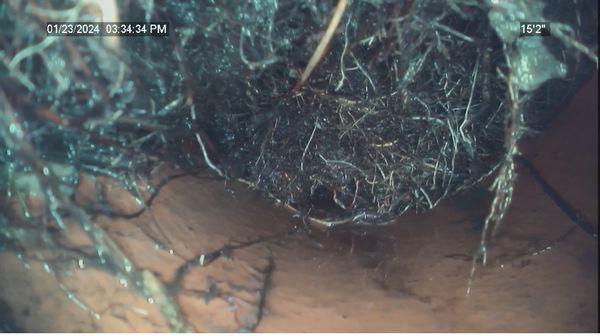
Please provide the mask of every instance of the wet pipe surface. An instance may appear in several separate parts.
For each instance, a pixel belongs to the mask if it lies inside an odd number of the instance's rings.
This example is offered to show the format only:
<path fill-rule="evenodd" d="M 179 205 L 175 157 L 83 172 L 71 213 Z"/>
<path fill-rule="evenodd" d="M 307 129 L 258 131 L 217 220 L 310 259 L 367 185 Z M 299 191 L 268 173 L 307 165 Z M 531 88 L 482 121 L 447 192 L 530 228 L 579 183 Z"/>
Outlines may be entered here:
<path fill-rule="evenodd" d="M 196 331 L 596 331 L 598 327 L 598 242 L 580 229 L 547 197 L 526 170 L 521 169 L 513 205 L 496 239 L 491 246 L 488 266 L 478 267 L 470 297 L 465 295 L 472 254 L 478 243 L 480 224 L 489 207 L 490 196 L 483 187 L 449 200 L 428 213 L 404 216 L 391 226 L 366 229 L 339 228 L 330 232 L 304 230 L 300 222 L 245 187 L 191 176 L 174 179 L 163 187 L 148 210 L 130 219 L 99 216 L 95 219 L 116 241 L 137 267 L 152 273 L 167 286 L 181 308 L 181 313 Z M 168 325 L 154 304 L 133 293 L 114 276 L 88 265 L 72 264 L 61 278 L 71 294 L 67 296 L 42 262 L 34 258 L 45 251 L 29 251 L 20 255 L 7 250 L 0 253 L 1 330 L 55 331 L 168 331 Z M 544 134 L 523 144 L 523 151 L 550 184 L 597 228 L 597 126 L 597 77 L 586 86 L 564 113 Z M 83 247 L 88 243 L 74 227 L 70 241 Z"/>

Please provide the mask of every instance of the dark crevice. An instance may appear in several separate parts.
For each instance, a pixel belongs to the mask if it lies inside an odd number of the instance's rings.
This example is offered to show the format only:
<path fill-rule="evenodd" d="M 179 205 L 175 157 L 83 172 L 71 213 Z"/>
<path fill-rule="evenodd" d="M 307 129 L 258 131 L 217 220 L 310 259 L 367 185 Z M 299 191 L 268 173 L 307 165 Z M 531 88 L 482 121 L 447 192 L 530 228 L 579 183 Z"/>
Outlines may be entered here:
<path fill-rule="evenodd" d="M 532 163 L 522 155 L 517 157 L 519 163 L 523 165 L 527 169 L 534 179 L 544 192 L 565 215 L 574 223 L 586 233 L 595 239 L 598 239 L 598 233 L 593 224 L 588 221 L 582 213 L 578 211 L 565 200 L 558 192 L 555 188 L 551 186 Z"/>

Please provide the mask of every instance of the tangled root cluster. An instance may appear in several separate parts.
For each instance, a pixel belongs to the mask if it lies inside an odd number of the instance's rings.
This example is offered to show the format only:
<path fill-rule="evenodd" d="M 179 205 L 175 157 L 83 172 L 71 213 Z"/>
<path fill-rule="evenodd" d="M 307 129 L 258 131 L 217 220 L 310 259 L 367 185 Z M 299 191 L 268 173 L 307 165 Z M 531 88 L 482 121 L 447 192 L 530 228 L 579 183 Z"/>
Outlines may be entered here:
<path fill-rule="evenodd" d="M 485 19 L 485 9 L 473 6 L 451 9 L 438 2 L 416 3 L 384 3 L 354 2 L 345 9 L 345 14 L 329 44 L 329 52 L 319 57 L 320 64 L 306 81 L 301 75 L 322 37 L 310 32 L 298 32 L 295 28 L 301 20 L 303 26 L 325 27 L 331 17 L 314 15 L 305 4 L 296 3 L 289 8 L 280 8 L 281 12 L 303 13 L 291 20 L 274 15 L 265 19 L 261 25 L 226 30 L 236 32 L 229 40 L 246 40 L 264 53 L 245 57 L 253 59 L 256 70 L 240 77 L 243 83 L 229 82 L 226 95 L 233 94 L 235 99 L 211 99 L 205 102 L 212 128 L 220 131 L 211 134 L 226 161 L 236 162 L 235 173 L 255 186 L 315 217 L 336 221 L 350 218 L 355 221 L 380 222 L 391 219 L 410 209 L 432 208 L 440 199 L 475 182 L 488 173 L 497 162 L 503 143 L 504 99 L 505 85 L 496 78 L 495 69 L 504 65 L 500 42 Z M 245 49 L 232 48 L 230 59 L 246 53 Z M 321 13 L 329 13 L 333 8 L 322 8 Z M 208 74 L 207 78 L 218 77 L 218 72 Z M 238 89 L 244 82 L 248 88 L 242 91 Z"/>

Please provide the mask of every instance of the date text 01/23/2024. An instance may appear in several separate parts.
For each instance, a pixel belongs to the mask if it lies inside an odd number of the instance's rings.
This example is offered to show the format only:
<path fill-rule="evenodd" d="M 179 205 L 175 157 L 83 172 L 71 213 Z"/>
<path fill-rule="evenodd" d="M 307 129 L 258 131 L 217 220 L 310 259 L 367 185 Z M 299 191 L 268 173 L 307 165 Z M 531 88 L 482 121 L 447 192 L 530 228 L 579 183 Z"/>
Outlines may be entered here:
<path fill-rule="evenodd" d="M 47 36 L 169 36 L 170 31 L 169 22 L 46 22 L 46 32 Z"/>

